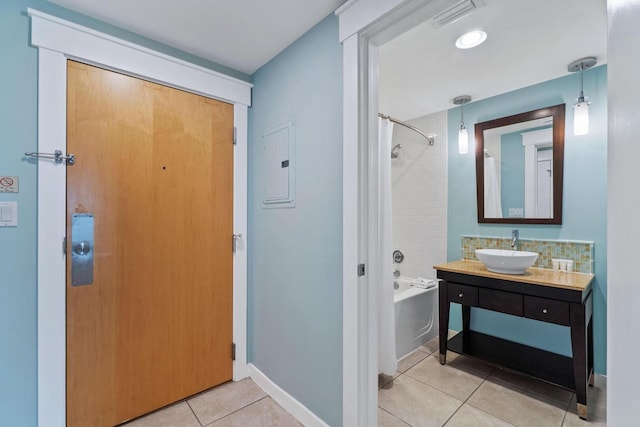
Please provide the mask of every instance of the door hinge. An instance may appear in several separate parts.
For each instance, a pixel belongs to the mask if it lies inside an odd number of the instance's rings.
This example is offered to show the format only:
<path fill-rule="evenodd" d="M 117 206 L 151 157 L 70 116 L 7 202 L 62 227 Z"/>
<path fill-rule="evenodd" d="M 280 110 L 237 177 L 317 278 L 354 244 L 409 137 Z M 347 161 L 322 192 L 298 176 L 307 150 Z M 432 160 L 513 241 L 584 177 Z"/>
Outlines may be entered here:
<path fill-rule="evenodd" d="M 232 360 L 235 361 L 236 359 L 236 344 L 234 343 L 232 343 Z"/>
<path fill-rule="evenodd" d="M 234 127 L 233 134 L 233 144 L 236 145 L 237 143 L 237 127 Z"/>
<path fill-rule="evenodd" d="M 365 275 L 365 264 L 358 264 L 358 276 L 360 277 Z"/>
<path fill-rule="evenodd" d="M 67 250 L 67 237 L 64 237 L 63 239 L 62 246 L 63 254 L 65 254 L 66 256 Z"/>

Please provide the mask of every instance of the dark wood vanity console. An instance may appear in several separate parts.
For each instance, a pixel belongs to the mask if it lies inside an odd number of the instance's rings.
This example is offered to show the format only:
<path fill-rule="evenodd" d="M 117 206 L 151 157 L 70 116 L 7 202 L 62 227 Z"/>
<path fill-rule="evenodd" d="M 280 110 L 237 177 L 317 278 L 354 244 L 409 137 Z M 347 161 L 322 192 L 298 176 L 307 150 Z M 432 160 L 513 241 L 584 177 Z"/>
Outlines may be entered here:
<path fill-rule="evenodd" d="M 507 275 L 488 271 L 483 263 L 476 261 L 461 260 L 435 266 L 439 282 L 439 341 L 440 363 L 445 364 L 447 350 L 480 358 L 494 364 L 530 375 L 575 391 L 577 398 L 577 411 L 580 418 L 587 419 L 587 385 L 593 385 L 593 344 L 591 274 L 557 272 L 546 269 L 529 268 L 524 275 Z M 570 327 L 572 358 L 470 330 L 471 306 Z M 449 320 L 450 303 L 462 304 L 462 331 L 447 341 Z"/>

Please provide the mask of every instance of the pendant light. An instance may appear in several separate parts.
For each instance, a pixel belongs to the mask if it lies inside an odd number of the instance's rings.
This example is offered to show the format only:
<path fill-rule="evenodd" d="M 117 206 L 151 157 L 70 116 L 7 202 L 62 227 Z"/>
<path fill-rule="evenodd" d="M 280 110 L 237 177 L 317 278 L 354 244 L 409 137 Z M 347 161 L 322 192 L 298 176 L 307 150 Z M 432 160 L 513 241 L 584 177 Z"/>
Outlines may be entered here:
<path fill-rule="evenodd" d="M 589 131 L 589 102 L 585 101 L 583 90 L 583 71 L 594 66 L 597 62 L 595 57 L 587 57 L 575 61 L 568 65 L 568 72 L 580 72 L 580 92 L 576 103 L 573 108 L 574 118 L 574 135 L 586 135 Z"/>
<path fill-rule="evenodd" d="M 456 105 L 460 105 L 461 109 L 461 123 L 460 128 L 458 132 L 458 144 L 459 154 L 464 154 L 468 153 L 468 132 L 464 124 L 463 106 L 471 101 L 471 97 L 468 95 L 464 95 L 453 98 L 453 103 Z"/>

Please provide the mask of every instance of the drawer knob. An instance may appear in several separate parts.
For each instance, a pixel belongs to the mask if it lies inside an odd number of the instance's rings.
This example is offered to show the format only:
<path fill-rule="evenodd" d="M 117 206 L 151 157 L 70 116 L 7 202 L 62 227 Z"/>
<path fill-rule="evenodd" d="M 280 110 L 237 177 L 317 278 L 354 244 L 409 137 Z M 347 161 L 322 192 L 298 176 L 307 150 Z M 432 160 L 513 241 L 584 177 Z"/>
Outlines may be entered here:
<path fill-rule="evenodd" d="M 547 314 L 547 312 L 548 312 L 546 308 L 541 311 L 545 314 Z"/>
<path fill-rule="evenodd" d="M 462 298 L 464 294 L 463 293 L 459 293 L 458 297 L 459 295 L 459 298 Z"/>

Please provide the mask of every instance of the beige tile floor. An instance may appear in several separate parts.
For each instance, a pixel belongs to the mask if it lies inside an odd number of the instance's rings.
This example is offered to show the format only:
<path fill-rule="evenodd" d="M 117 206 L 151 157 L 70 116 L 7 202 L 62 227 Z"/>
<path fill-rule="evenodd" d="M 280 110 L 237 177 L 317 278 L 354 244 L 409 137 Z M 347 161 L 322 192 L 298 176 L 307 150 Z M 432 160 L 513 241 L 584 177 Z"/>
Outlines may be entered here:
<path fill-rule="evenodd" d="M 277 426 L 288 427 L 298 427 L 302 425 L 276 403 L 259 387 L 252 380 L 248 378 L 235 383 L 229 382 L 190 398 L 125 424 L 120 427 L 266 427 Z"/>
<path fill-rule="evenodd" d="M 494 367 L 481 361 L 448 352 L 446 366 L 439 365 L 437 355 L 437 338 L 400 361 L 397 372 L 392 376 L 379 376 L 379 427 L 419 427 L 426 426 L 471 427 L 537 426 L 544 427 L 606 427 L 606 390 L 602 388 L 590 388 L 588 398 L 589 422 L 579 419 L 576 413 L 576 398 L 574 393 L 538 380 Z M 123 425 L 129 427 L 291 427 L 302 426 L 249 378 L 236 383 L 230 382 Z"/>
<path fill-rule="evenodd" d="M 579 419 L 576 412 L 576 398 L 575 393 L 529 377 L 509 371 L 496 368 L 479 360 L 448 352 L 446 366 L 439 365 L 437 339 L 423 346 L 400 362 L 396 373 L 392 376 L 379 376 L 379 426 L 390 427 L 419 427 L 426 426 L 467 427 L 538 426 L 543 427 L 606 426 L 606 388 L 589 388 L 588 397 L 589 422 Z"/>

